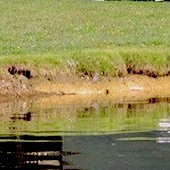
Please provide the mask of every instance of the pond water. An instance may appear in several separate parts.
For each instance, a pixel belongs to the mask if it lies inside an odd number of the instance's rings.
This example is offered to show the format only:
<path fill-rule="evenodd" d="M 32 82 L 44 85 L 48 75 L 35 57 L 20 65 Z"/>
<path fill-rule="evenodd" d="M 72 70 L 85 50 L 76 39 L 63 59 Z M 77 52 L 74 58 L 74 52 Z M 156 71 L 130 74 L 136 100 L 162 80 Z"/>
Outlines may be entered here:
<path fill-rule="evenodd" d="M 95 101 L 77 102 L 73 104 L 56 104 L 55 102 L 41 103 L 34 100 L 26 101 L 17 101 L 9 103 L 0 103 L 0 120 L 0 168 L 3 169 L 60 169 L 70 169 L 75 170 L 86 169 L 108 170 L 113 169 L 120 170 L 124 169 L 129 170 L 170 170 L 170 164 L 169 160 L 170 156 L 170 98 L 153 98 L 142 101 L 134 101 L 114 102 L 110 101 L 100 102 Z"/>

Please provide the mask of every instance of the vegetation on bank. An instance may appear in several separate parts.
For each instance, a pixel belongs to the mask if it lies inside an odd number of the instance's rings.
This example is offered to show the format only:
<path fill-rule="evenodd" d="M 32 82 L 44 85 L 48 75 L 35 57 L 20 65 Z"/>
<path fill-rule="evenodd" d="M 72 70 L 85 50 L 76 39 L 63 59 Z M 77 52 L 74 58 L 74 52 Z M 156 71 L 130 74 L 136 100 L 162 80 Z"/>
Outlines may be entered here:
<path fill-rule="evenodd" d="M 91 75 L 96 72 L 105 76 L 125 76 L 128 74 L 143 74 L 153 77 L 162 76 L 166 76 L 170 74 L 170 25 L 169 18 L 170 12 L 169 7 L 170 3 L 138 2 L 113 2 L 109 1 L 105 2 L 94 2 L 75 0 L 70 1 L 64 0 L 57 1 L 53 0 L 41 1 L 42 0 L 32 1 L 18 1 L 14 0 L 10 1 L 2 0 L 0 3 L 0 42 L 1 46 L 0 51 L 0 66 L 4 68 L 6 66 L 24 65 L 36 69 L 43 68 L 65 72 L 78 73 Z"/>

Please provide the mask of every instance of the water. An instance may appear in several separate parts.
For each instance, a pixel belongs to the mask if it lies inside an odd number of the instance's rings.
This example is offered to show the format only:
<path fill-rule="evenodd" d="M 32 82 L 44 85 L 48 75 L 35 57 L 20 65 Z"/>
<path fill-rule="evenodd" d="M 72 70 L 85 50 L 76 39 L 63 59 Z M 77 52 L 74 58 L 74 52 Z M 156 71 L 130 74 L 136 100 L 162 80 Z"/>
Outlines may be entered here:
<path fill-rule="evenodd" d="M 105 169 L 128 170 L 170 170 L 170 165 L 169 161 L 170 155 L 170 98 L 153 98 L 142 101 L 123 101 L 115 102 L 109 101 L 99 102 L 95 100 L 81 102 L 69 101 L 59 104 L 54 100 L 48 99 L 24 101 L 16 101 L 9 103 L 0 103 L 1 110 L 0 113 L 1 118 L 0 127 L 0 169 L 70 169 L 74 170 L 85 169 L 94 169 L 101 170 Z M 58 99 L 62 102 L 62 97 Z"/>

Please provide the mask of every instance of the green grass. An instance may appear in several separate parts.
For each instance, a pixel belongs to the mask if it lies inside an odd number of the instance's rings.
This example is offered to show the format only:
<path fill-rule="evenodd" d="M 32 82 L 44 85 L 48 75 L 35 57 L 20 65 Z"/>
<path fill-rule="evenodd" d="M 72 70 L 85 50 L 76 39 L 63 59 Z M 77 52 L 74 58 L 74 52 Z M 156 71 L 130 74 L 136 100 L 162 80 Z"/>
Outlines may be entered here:
<path fill-rule="evenodd" d="M 135 64 L 138 68 L 151 67 L 160 73 L 164 70 L 170 70 L 170 24 L 169 20 L 170 12 L 170 4 L 165 2 L 164 3 L 146 2 L 92 2 L 84 0 L 48 0 L 44 1 L 40 0 L 32 1 L 34 0 L 1 0 L 0 5 L 0 65 L 3 66 L 7 64 L 30 64 L 38 67 L 46 64 L 62 69 L 67 67 L 67 60 L 71 58 L 77 63 L 74 69 L 78 72 L 98 72 L 101 74 L 114 76 L 127 74 L 127 67 Z"/>

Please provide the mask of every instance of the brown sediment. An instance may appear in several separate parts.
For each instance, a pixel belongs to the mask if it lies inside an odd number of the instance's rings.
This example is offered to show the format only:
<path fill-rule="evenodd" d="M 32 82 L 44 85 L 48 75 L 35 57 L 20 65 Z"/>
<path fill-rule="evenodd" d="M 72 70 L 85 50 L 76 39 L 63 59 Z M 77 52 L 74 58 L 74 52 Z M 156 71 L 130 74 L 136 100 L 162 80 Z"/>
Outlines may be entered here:
<path fill-rule="evenodd" d="M 63 82 L 41 82 L 42 83 L 34 85 L 34 89 L 36 92 L 47 93 L 59 94 L 76 95 L 98 95 L 119 96 L 131 96 L 135 95 L 144 94 L 148 96 L 156 95 L 157 96 L 165 96 L 170 94 L 170 77 L 150 78 L 146 76 L 128 76 L 130 77 L 120 78 L 115 78 L 102 80 L 97 83 L 93 83 L 89 81 L 83 81 L 71 83 Z"/>
<path fill-rule="evenodd" d="M 50 97 L 45 97 L 45 96 L 40 100 L 48 103 L 48 101 L 61 104 L 68 104 L 68 103 L 72 104 L 76 102 L 82 103 L 88 101 L 95 102 L 95 101 L 99 102 L 110 101 L 108 100 L 115 102 L 130 101 L 143 100 L 150 98 L 159 97 L 170 97 L 170 77 L 163 77 L 155 79 L 154 78 L 150 78 L 146 76 L 128 76 L 130 77 L 113 79 L 111 81 L 101 82 L 95 83 L 97 84 L 88 83 L 84 83 L 78 84 L 80 83 L 70 84 L 57 84 L 53 83 L 47 84 L 43 84 L 35 86 L 35 90 L 41 92 L 58 94 L 60 91 L 64 91 L 65 94 L 76 94 L 74 95 L 69 95 L 71 96 L 64 95 L 60 97 L 53 95 Z"/>
<path fill-rule="evenodd" d="M 100 77 L 99 81 L 94 83 L 92 80 L 85 77 L 80 77 L 79 75 L 67 74 L 58 74 L 54 77 L 52 79 L 48 77 L 35 77 L 26 69 L 27 73 L 23 70 L 16 70 L 16 68 L 11 68 L 7 71 L 11 73 L 5 78 L 1 78 L 0 83 L 0 102 L 11 100 L 15 98 L 28 98 L 39 97 L 48 98 L 48 100 L 58 100 L 59 103 L 69 102 L 74 102 L 84 100 L 96 100 L 100 101 L 107 100 L 128 100 L 126 99 L 134 100 L 147 98 L 158 97 L 170 97 L 170 76 L 161 77 L 153 78 L 147 76 L 139 75 L 132 75 L 122 78 L 118 78 Z M 12 74 L 10 74 L 17 71 L 17 76 Z"/>

